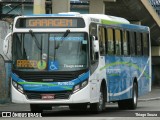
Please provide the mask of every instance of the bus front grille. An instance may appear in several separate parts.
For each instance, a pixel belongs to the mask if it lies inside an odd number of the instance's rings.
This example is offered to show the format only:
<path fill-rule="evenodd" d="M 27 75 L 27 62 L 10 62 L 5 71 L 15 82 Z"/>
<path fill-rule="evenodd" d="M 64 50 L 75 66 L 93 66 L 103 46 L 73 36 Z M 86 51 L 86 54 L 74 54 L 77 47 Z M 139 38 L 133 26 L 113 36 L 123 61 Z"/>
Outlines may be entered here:
<path fill-rule="evenodd" d="M 45 95 L 49 94 L 53 94 L 54 95 L 54 99 L 69 99 L 69 98 L 71 94 L 71 92 L 61 92 L 57 93 L 53 92 L 46 93 L 42 92 L 33 92 L 25 91 L 25 94 L 28 99 L 42 99 L 42 94 L 47 94 Z"/>
<path fill-rule="evenodd" d="M 86 70 L 72 71 L 57 71 L 53 72 L 45 71 L 25 71 L 13 70 L 14 73 L 20 77 L 18 78 L 20 78 L 28 82 L 65 82 L 73 80 L 77 78 L 78 78 L 78 76 L 85 72 L 86 72 Z"/>

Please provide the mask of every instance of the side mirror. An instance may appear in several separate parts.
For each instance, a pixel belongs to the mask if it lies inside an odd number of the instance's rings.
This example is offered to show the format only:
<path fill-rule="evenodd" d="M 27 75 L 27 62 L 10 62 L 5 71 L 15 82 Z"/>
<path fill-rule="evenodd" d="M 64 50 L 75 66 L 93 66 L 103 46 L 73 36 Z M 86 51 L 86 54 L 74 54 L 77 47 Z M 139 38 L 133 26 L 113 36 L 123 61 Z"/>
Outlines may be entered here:
<path fill-rule="evenodd" d="M 9 45 L 10 47 L 9 42 L 11 39 L 12 33 L 9 33 L 5 38 L 3 44 L 3 52 L 6 57 L 10 59 L 11 59 L 11 53 L 9 53 Z"/>

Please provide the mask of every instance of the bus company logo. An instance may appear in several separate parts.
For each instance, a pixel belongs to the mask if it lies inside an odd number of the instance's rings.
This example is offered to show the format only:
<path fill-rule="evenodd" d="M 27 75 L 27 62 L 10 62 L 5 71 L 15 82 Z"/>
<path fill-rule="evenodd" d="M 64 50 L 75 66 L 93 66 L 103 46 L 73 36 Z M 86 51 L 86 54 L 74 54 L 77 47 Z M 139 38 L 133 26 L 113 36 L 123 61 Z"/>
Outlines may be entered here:
<path fill-rule="evenodd" d="M 107 69 L 107 74 L 120 74 L 121 72 L 121 70 L 119 69 Z"/>

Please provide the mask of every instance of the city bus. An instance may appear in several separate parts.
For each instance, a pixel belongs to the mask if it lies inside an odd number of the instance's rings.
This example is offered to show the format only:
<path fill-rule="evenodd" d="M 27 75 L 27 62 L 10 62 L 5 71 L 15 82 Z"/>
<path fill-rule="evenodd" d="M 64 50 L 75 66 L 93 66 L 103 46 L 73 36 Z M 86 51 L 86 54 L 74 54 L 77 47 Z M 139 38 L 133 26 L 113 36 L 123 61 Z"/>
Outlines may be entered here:
<path fill-rule="evenodd" d="M 137 105 L 138 97 L 143 95 L 151 91 L 151 58 L 150 35 L 150 31 L 148 27 L 139 25 L 133 25 L 127 20 L 123 18 L 106 15 L 98 14 L 61 13 L 57 14 L 44 14 L 23 16 L 19 16 L 14 19 L 13 32 L 7 35 L 4 41 L 3 48 L 4 53 L 12 60 L 11 87 L 12 102 L 17 103 L 29 103 L 32 112 L 44 112 L 42 111 L 52 109 L 52 106 L 57 105 L 65 105 L 69 106 L 70 110 L 81 110 L 83 111 L 88 109 L 97 113 L 105 110 L 106 105 L 105 103 L 117 102 L 120 109 L 136 109 Z"/>

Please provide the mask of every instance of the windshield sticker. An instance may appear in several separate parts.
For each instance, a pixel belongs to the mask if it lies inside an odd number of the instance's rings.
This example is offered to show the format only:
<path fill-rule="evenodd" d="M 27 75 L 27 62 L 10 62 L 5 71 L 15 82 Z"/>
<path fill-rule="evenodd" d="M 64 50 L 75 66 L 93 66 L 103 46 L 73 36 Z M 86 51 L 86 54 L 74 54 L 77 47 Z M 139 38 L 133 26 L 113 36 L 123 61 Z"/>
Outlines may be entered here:
<path fill-rule="evenodd" d="M 16 63 L 17 67 L 30 68 L 37 68 L 37 61 L 35 60 L 17 60 L 17 65 Z"/>
<path fill-rule="evenodd" d="M 82 43 L 83 44 L 87 44 L 87 40 L 83 40 Z"/>
<path fill-rule="evenodd" d="M 81 65 L 70 65 L 64 64 L 64 68 L 83 68 L 85 66 Z"/>
<path fill-rule="evenodd" d="M 63 39 L 65 40 L 76 41 L 80 41 L 84 40 L 84 37 L 67 37 Z M 49 39 L 50 41 L 54 40 L 58 40 L 56 41 L 61 40 L 62 40 L 63 37 L 50 37 Z"/>
<path fill-rule="evenodd" d="M 59 67 L 58 61 L 49 61 L 49 67 L 48 65 L 49 68 L 47 69 L 52 70 L 55 71 L 53 70 L 58 70 L 58 65 Z"/>
<path fill-rule="evenodd" d="M 38 69 L 42 70 L 46 69 L 47 63 L 43 60 L 41 61 L 39 61 L 37 65 Z"/>

